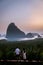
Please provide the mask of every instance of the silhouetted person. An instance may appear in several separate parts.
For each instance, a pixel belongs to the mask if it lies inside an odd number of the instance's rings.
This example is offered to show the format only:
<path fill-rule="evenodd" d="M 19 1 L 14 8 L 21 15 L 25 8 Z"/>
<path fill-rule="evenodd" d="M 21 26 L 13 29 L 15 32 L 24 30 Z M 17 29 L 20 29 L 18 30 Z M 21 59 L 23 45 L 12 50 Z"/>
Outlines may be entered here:
<path fill-rule="evenodd" d="M 18 61 L 19 59 L 21 50 L 17 47 L 15 50 L 16 58 Z"/>
<path fill-rule="evenodd" d="M 23 53 L 22 51 L 23 56 L 23 60 L 26 61 L 26 52 L 24 48 L 23 49 Z"/>

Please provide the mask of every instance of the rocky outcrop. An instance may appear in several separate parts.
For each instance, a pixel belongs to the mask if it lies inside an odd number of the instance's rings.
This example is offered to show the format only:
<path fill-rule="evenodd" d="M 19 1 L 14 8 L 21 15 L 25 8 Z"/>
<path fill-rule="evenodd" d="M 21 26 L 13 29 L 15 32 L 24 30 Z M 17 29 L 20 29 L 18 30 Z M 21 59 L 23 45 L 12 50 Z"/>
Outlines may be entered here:
<path fill-rule="evenodd" d="M 8 29 L 7 27 L 6 38 L 11 39 L 21 38 L 25 37 L 25 33 L 18 28 L 14 23 L 10 23 L 12 24 L 9 24 Z"/>
<path fill-rule="evenodd" d="M 34 37 L 32 33 L 28 33 L 26 36 L 27 38 L 31 38 Z"/>
<path fill-rule="evenodd" d="M 38 36 L 36 37 L 41 38 L 41 36 L 37 33 L 31 33 L 31 32 L 26 35 L 27 38 L 31 38 L 35 36 Z"/>

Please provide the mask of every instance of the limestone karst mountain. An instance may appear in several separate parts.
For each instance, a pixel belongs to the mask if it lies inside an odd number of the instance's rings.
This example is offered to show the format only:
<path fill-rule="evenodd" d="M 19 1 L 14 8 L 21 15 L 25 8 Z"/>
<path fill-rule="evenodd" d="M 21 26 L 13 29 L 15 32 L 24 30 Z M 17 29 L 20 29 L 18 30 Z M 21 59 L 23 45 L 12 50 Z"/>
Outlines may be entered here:
<path fill-rule="evenodd" d="M 38 36 L 36 37 L 41 38 L 40 34 L 36 33 L 31 33 L 31 32 L 26 35 L 27 38 L 31 38 L 35 36 Z"/>
<path fill-rule="evenodd" d="M 11 39 L 22 38 L 26 37 L 25 36 L 25 33 L 18 28 L 14 23 L 10 23 L 12 24 L 9 24 L 8 29 L 7 27 L 6 38 Z"/>
<path fill-rule="evenodd" d="M 6 38 L 11 41 L 20 39 L 21 38 L 34 38 L 34 36 L 37 36 L 38 38 L 42 37 L 37 33 L 31 33 L 31 32 L 26 35 L 25 34 L 25 33 L 18 28 L 14 23 L 10 23 L 12 24 L 9 24 L 6 32 Z"/>

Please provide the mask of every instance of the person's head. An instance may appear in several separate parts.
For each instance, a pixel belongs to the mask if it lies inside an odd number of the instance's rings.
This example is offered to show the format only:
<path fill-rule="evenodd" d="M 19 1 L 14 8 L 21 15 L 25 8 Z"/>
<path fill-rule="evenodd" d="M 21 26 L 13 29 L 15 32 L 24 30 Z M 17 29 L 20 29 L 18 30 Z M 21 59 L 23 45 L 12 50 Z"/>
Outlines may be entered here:
<path fill-rule="evenodd" d="M 25 52 L 25 48 L 23 48 L 24 53 Z"/>

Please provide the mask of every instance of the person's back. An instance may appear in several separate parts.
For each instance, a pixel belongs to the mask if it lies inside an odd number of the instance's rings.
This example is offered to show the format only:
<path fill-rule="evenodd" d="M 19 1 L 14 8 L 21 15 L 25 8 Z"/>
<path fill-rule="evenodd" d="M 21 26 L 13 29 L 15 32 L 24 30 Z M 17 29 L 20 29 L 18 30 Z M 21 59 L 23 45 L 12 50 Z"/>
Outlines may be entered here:
<path fill-rule="evenodd" d="M 20 50 L 21 49 L 17 48 L 15 50 L 16 55 L 19 55 L 20 54 Z"/>
<path fill-rule="evenodd" d="M 23 51 L 23 59 L 26 60 L 26 52 L 24 48 Z"/>
<path fill-rule="evenodd" d="M 25 61 L 26 57 L 26 52 L 23 51 L 23 58 Z"/>
<path fill-rule="evenodd" d="M 20 51 L 21 52 L 19 48 L 17 48 L 15 49 L 16 59 L 19 59 L 20 55 Z"/>

